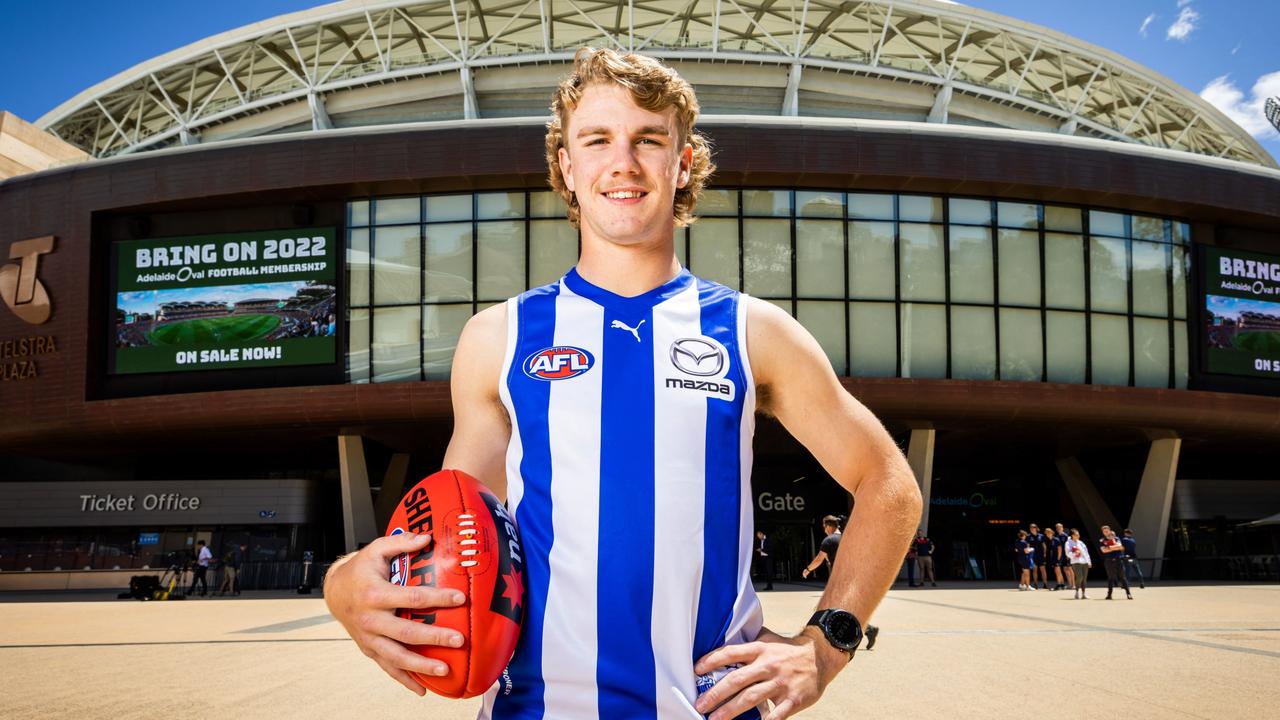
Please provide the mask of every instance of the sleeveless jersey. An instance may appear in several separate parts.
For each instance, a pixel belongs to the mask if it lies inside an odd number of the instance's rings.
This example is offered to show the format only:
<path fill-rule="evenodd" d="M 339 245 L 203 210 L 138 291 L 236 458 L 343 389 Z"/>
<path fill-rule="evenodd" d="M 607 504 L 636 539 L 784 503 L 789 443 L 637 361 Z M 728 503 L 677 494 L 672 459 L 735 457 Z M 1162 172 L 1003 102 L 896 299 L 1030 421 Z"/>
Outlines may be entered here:
<path fill-rule="evenodd" d="M 527 603 L 523 635 L 507 671 L 485 697 L 481 718 L 579 720 L 585 719 L 702 718 L 692 704 L 709 679 L 695 676 L 694 661 L 720 646 L 753 640 L 761 629 L 761 609 L 749 578 L 753 525 L 750 484 L 755 391 L 745 346 L 745 309 L 737 292 L 682 271 L 676 278 L 640 296 L 624 298 L 588 283 L 572 270 L 557 283 L 533 290 L 507 302 L 508 332 L 500 394 L 513 428 L 506 458 L 508 505 L 518 521 L 525 553 Z"/>

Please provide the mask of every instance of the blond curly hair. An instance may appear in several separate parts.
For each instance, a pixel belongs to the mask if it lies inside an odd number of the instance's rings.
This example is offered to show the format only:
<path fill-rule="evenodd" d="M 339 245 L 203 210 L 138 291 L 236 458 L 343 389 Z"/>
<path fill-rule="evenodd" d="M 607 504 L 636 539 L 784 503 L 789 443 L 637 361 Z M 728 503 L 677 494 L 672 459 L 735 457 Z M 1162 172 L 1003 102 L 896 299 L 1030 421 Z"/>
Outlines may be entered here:
<path fill-rule="evenodd" d="M 567 217 L 574 228 L 580 227 L 580 207 L 574 193 L 567 188 L 559 163 L 559 151 L 564 145 L 563 130 L 567 127 L 569 115 L 577 106 L 586 88 L 593 84 L 614 83 L 629 90 L 636 104 L 648 111 L 659 112 L 674 107 L 676 111 L 677 141 L 681 148 L 685 142 L 692 146 L 693 154 L 688 181 L 684 187 L 676 189 L 673 206 L 674 227 L 690 225 L 695 219 L 693 214 L 698 198 L 715 167 L 711 160 L 711 148 L 708 140 L 693 129 L 700 109 L 693 88 L 672 69 L 649 57 L 635 54 L 620 54 L 613 50 L 582 47 L 575 53 L 573 72 L 561 82 L 554 93 L 551 106 L 552 118 L 548 123 L 545 144 L 550 186 L 560 194 L 567 206 Z"/>

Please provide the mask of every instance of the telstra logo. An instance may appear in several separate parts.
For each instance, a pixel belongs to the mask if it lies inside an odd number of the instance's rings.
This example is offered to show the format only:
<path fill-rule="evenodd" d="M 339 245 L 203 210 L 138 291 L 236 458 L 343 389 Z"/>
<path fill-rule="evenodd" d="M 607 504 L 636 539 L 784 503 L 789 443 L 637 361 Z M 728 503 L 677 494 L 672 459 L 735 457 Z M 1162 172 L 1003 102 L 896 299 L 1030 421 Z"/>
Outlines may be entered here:
<path fill-rule="evenodd" d="M 10 246 L 8 258 L 13 262 L 0 267 L 0 297 L 19 318 L 28 323 L 37 325 L 46 322 L 51 316 L 52 306 L 47 290 L 38 276 L 39 260 L 41 255 L 51 253 L 54 247 L 55 236 L 45 236 L 16 242 Z"/>

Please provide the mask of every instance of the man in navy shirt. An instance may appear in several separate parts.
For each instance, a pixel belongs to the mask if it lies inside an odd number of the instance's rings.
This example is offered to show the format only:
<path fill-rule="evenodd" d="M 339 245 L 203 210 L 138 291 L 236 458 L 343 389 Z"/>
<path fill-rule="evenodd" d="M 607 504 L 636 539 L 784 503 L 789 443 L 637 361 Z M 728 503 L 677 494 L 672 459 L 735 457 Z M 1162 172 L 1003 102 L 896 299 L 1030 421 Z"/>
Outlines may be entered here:
<path fill-rule="evenodd" d="M 1044 533 L 1046 538 L 1047 562 L 1048 567 L 1053 569 L 1055 578 L 1054 591 L 1064 588 L 1061 564 L 1064 544 L 1066 539 L 1063 535 L 1050 528 L 1046 527 Z"/>
<path fill-rule="evenodd" d="M 918 529 L 916 537 L 913 541 L 913 545 L 916 550 L 916 562 L 919 569 L 921 587 L 927 578 L 933 587 L 937 586 L 934 574 L 934 568 L 932 555 L 935 548 L 934 543 L 925 534 L 924 529 Z"/>
<path fill-rule="evenodd" d="M 1136 574 L 1138 579 L 1139 587 L 1145 590 L 1145 582 L 1137 559 L 1136 542 L 1132 529 L 1125 529 L 1120 541 L 1124 549 L 1124 566 L 1126 580 L 1132 574 Z"/>
<path fill-rule="evenodd" d="M 1036 524 L 1030 524 L 1027 540 L 1033 550 L 1034 565 L 1032 569 L 1031 580 L 1031 585 L 1035 587 L 1037 574 L 1040 579 L 1042 588 L 1047 589 L 1047 574 L 1045 566 L 1046 553 L 1046 538 Z"/>

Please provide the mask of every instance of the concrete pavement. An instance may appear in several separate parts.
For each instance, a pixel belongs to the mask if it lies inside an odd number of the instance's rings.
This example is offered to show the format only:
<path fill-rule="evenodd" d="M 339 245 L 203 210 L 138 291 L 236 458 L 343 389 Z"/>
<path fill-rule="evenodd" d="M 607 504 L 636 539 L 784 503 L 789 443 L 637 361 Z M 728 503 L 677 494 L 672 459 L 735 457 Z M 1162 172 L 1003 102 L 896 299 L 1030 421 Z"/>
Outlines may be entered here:
<path fill-rule="evenodd" d="M 833 682 L 820 702 L 799 716 L 807 719 L 1052 717 L 1207 718 L 1274 717 L 1280 695 L 1280 585 L 1158 585 L 1135 591 L 1136 600 L 1104 601 L 1105 586 L 1086 601 L 1073 600 L 1070 591 L 1019 592 L 1003 586 L 957 585 L 892 591 L 872 620 L 883 629 L 874 652 L 859 652 L 851 667 Z M 474 718 L 478 702 L 414 696 L 386 677 L 356 649 L 317 598 L 275 592 L 172 602 L 123 601 L 106 594 L 0 595 L 0 717 L 9 718 L 298 718 L 423 718 L 459 720 Z M 817 587 L 779 584 L 779 591 L 762 594 L 767 624 L 783 633 L 799 628 L 820 597 Z"/>

